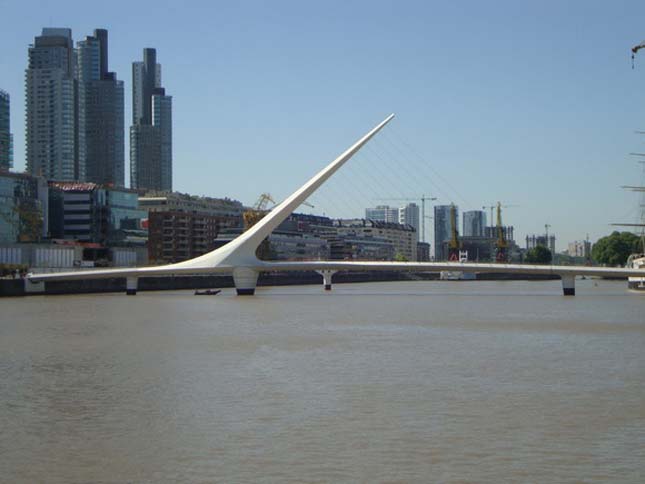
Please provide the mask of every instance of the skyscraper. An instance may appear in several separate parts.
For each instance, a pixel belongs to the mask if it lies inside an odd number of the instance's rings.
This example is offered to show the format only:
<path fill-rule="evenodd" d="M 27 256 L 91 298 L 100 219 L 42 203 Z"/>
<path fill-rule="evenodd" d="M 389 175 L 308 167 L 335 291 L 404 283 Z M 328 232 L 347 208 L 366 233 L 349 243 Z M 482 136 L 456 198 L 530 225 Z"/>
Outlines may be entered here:
<path fill-rule="evenodd" d="M 36 37 L 28 52 L 28 67 L 25 74 L 26 98 L 26 151 L 27 171 L 34 175 L 41 175 L 48 179 L 61 180 L 74 180 L 79 178 L 76 147 L 76 87 L 74 78 L 75 60 L 71 28 L 43 28 L 41 36 Z"/>
<path fill-rule="evenodd" d="M 435 260 L 441 261 L 448 258 L 447 252 L 443 250 L 443 243 L 451 239 L 451 231 L 452 233 L 450 210 L 451 212 L 451 205 L 439 205 L 434 207 L 434 244 Z M 456 223 L 458 228 L 458 208 L 455 206 L 456 216 Z"/>
<path fill-rule="evenodd" d="M 104 29 L 96 29 L 94 34 L 77 43 L 78 116 L 78 164 L 79 168 L 78 179 L 101 184 L 108 184 L 116 186 L 124 186 L 124 99 L 123 82 L 116 79 L 116 74 L 108 71 L 108 32 Z"/>
<path fill-rule="evenodd" d="M 10 97 L 8 93 L 0 89 L 0 171 L 12 169 L 13 155 L 13 140 L 12 135 L 10 132 Z"/>
<path fill-rule="evenodd" d="M 131 187 L 137 189 L 147 189 L 167 191 L 172 191 L 172 97 L 166 95 L 165 90 L 161 85 L 161 67 L 156 61 L 156 49 L 146 48 L 143 52 L 143 62 L 133 62 L 133 106 L 132 111 L 133 117 L 130 135 Z"/>
<path fill-rule="evenodd" d="M 486 215 L 484 211 L 478 210 L 468 211 L 463 213 L 463 231 L 462 235 L 466 237 L 484 237 L 484 229 L 486 225 Z"/>

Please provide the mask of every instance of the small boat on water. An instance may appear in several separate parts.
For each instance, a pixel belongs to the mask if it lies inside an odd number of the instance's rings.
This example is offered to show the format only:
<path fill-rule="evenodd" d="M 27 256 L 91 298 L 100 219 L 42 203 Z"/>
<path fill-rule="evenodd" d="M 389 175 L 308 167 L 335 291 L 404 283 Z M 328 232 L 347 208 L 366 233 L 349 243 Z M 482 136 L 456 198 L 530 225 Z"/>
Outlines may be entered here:
<path fill-rule="evenodd" d="M 645 274 L 645 254 L 634 254 L 629 257 L 626 266 L 632 268 L 643 269 L 644 273 Z M 628 277 L 628 286 L 630 289 L 641 290 L 645 290 L 645 275 L 643 277 Z"/>
<path fill-rule="evenodd" d="M 195 295 L 216 295 L 220 293 L 222 291 L 218 289 L 206 289 L 204 290 L 195 290 L 194 296 Z"/>

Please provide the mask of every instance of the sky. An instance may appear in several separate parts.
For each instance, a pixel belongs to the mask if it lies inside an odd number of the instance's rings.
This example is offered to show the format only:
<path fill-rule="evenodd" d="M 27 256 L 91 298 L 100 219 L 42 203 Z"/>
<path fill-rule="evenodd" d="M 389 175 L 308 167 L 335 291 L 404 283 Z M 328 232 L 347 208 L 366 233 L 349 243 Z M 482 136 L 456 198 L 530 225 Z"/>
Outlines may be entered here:
<path fill-rule="evenodd" d="M 156 47 L 166 93 L 173 95 L 173 189 L 186 193 L 237 199 L 250 206 L 265 191 L 279 202 L 390 113 L 397 114 L 391 124 L 308 201 L 315 208 L 303 207 L 303 212 L 359 218 L 367 205 L 407 203 L 392 198 L 437 197 L 437 202 L 428 202 L 428 217 L 433 203 L 456 203 L 461 211 L 479 209 L 500 201 L 506 205 L 502 222 L 515 226 L 515 238 L 523 247 L 525 234 L 555 233 L 559 250 L 572 240 L 595 239 L 612 232 L 611 222 L 637 222 L 640 216 L 638 196 L 619 187 L 641 183 L 641 166 L 630 152 L 645 152 L 645 122 L 645 50 L 638 53 L 632 70 L 630 49 L 645 39 L 645 2 L 641 1 L 425 1 L 259 1 L 109 2 L 0 0 L 0 87 L 11 95 L 15 172 L 24 170 L 24 77 L 28 46 L 44 27 L 70 27 L 76 42 L 100 27 L 109 30 L 109 67 L 126 85 L 126 132 L 131 124 L 131 63 L 142 58 L 143 47 Z M 129 166 L 126 140 L 126 173 Z"/>

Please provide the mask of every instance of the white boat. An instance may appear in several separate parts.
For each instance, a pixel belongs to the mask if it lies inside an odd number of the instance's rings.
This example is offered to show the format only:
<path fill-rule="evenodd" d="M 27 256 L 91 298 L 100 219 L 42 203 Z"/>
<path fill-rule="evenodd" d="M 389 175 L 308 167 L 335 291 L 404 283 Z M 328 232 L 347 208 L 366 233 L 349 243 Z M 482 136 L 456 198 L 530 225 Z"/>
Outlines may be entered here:
<path fill-rule="evenodd" d="M 632 254 L 627 261 L 626 268 L 633 268 L 642 269 L 644 273 L 643 277 L 628 277 L 628 288 L 638 290 L 645 290 L 645 254 Z"/>

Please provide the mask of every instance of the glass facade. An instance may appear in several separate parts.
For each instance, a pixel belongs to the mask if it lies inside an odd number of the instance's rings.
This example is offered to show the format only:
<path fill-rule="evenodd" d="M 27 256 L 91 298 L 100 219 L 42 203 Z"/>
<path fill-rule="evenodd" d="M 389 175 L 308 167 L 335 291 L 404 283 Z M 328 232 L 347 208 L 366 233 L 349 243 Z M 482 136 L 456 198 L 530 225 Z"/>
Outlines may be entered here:
<path fill-rule="evenodd" d="M 13 140 L 12 135 L 10 132 L 10 98 L 9 94 L 2 90 L 0 90 L 0 170 L 9 170 L 13 165 Z"/>

